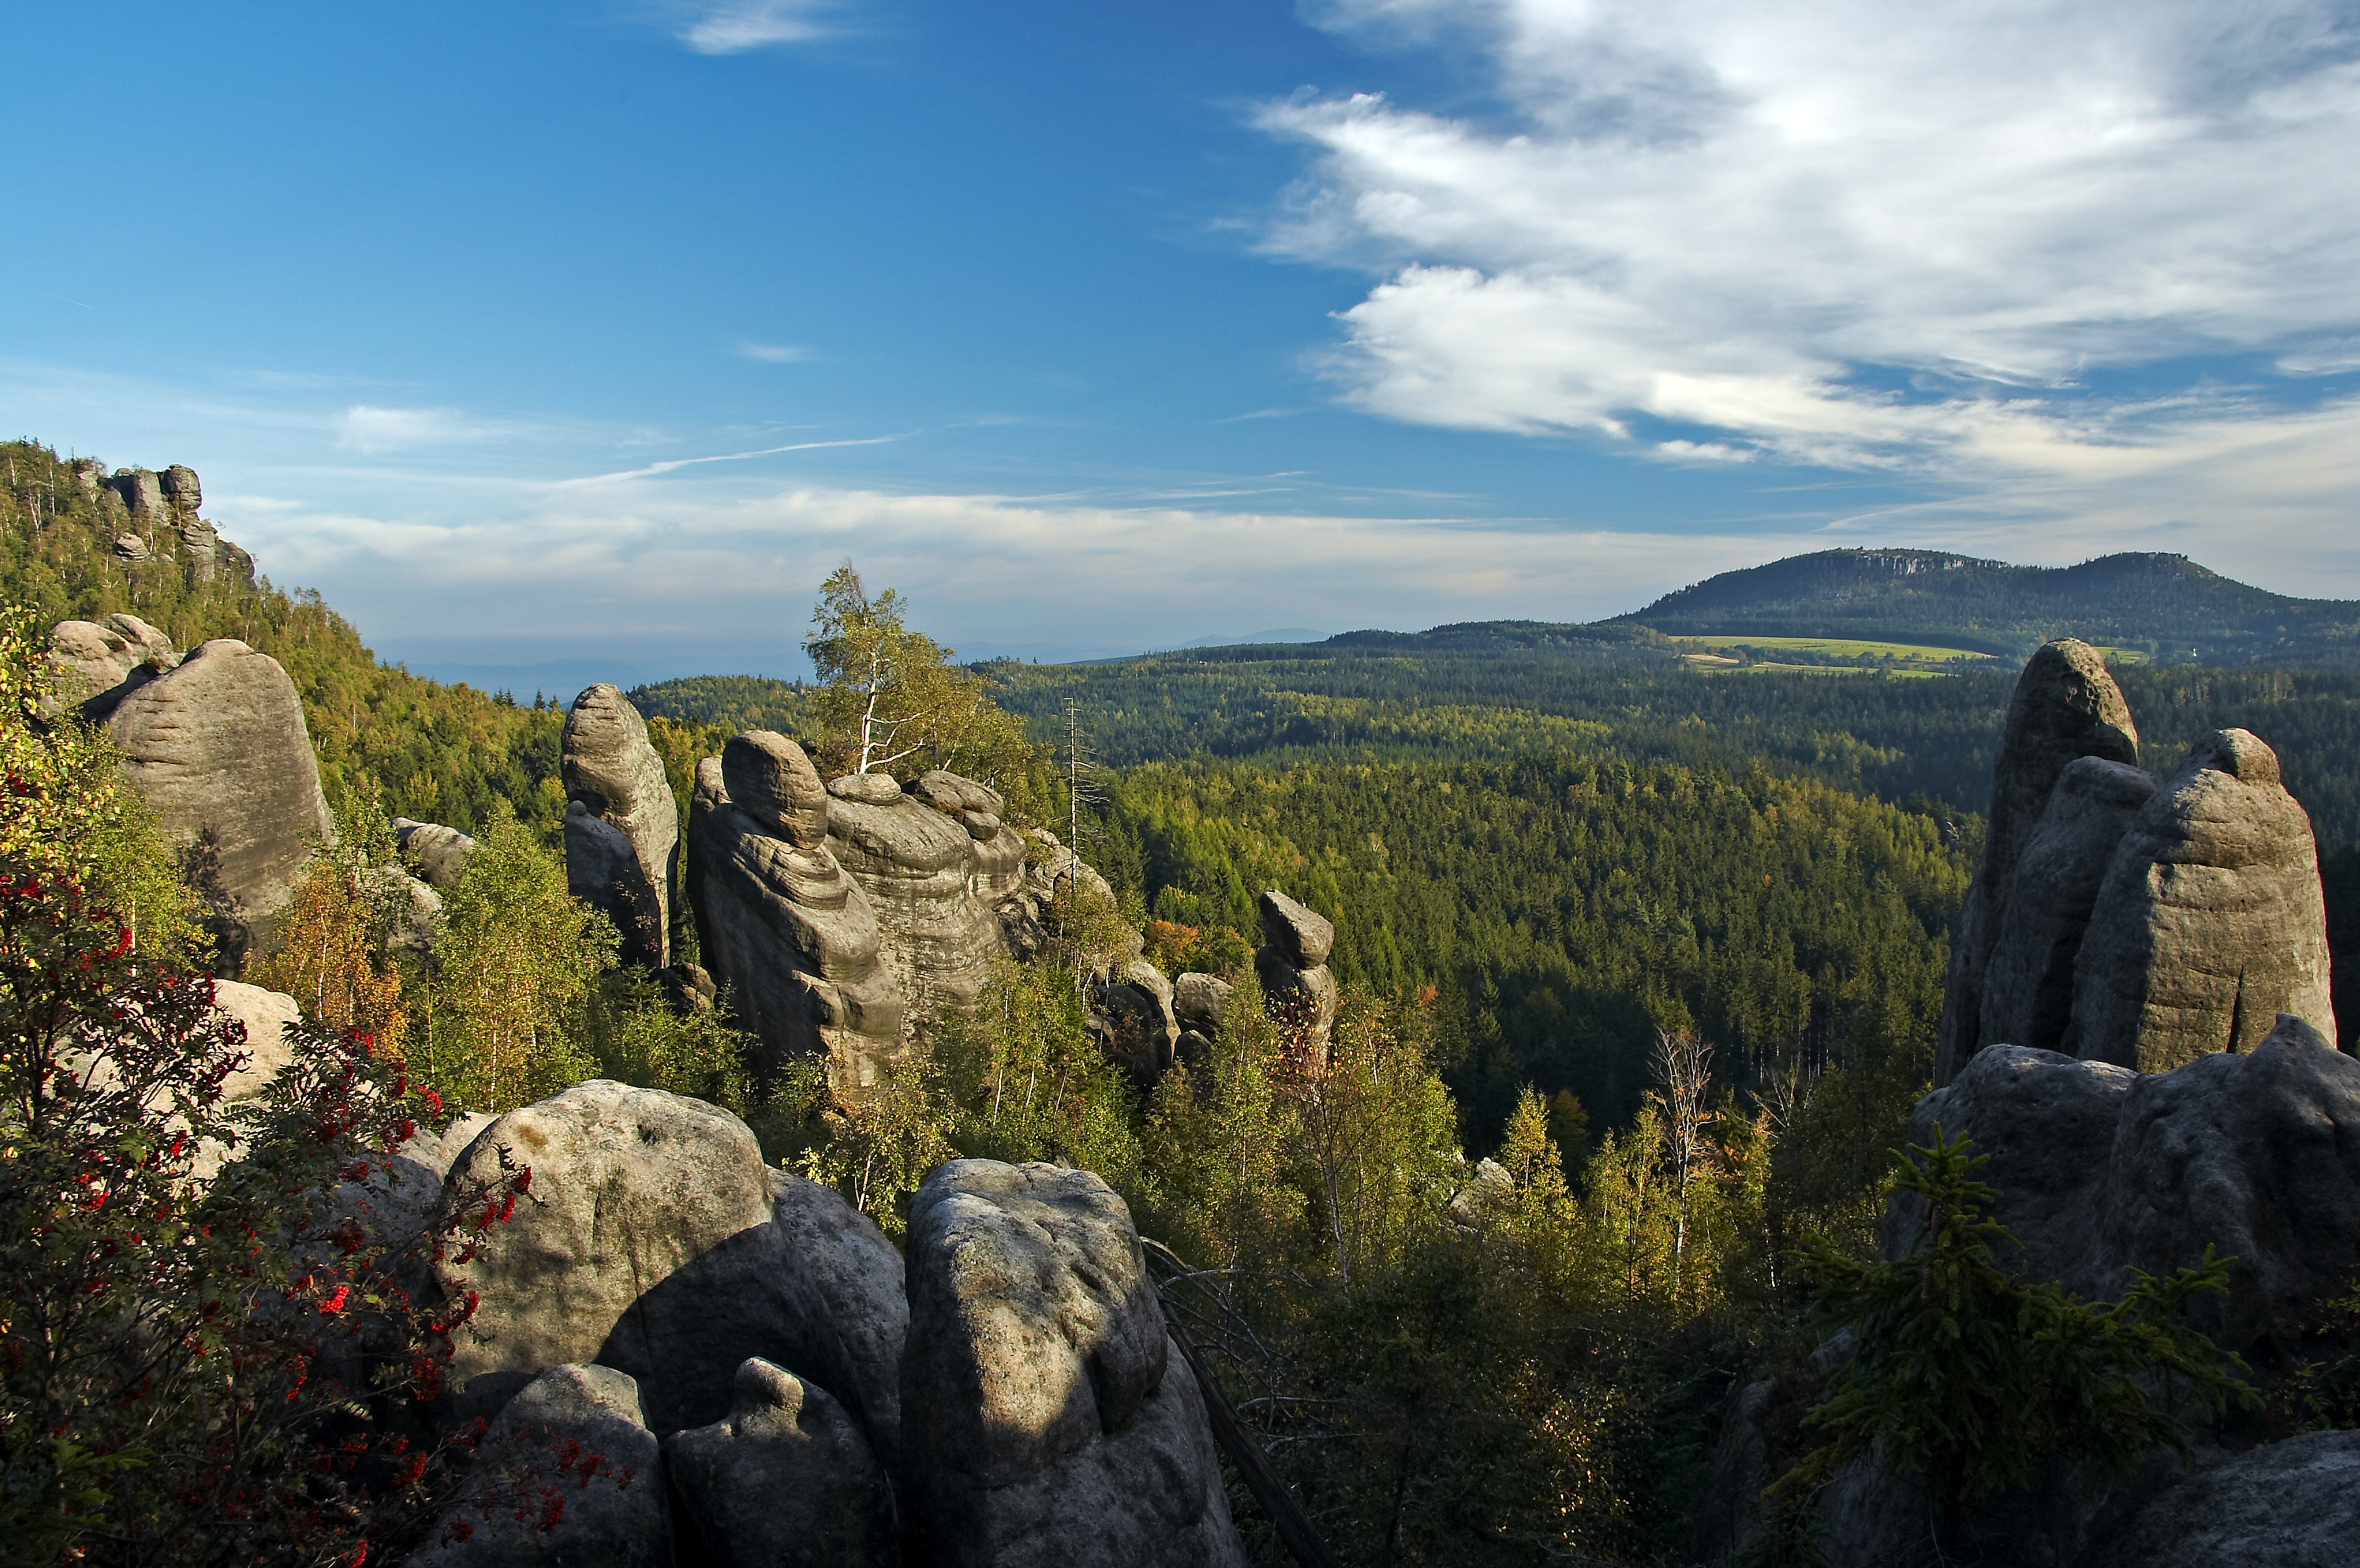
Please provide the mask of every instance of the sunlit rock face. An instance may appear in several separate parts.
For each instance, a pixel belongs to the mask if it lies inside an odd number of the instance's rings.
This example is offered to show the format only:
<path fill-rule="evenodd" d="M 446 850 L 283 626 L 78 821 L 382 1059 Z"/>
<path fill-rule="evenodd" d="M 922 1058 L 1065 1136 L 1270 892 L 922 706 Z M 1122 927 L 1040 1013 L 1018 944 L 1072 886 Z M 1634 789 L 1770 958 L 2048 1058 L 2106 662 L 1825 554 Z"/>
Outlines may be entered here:
<path fill-rule="evenodd" d="M 640 715 L 615 685 L 590 685 L 575 699 L 563 733 L 562 770 L 568 798 L 566 841 L 569 885 L 574 895 L 604 910 L 617 922 L 626 960 L 661 969 L 668 965 L 671 883 L 678 839 L 677 804 Z"/>

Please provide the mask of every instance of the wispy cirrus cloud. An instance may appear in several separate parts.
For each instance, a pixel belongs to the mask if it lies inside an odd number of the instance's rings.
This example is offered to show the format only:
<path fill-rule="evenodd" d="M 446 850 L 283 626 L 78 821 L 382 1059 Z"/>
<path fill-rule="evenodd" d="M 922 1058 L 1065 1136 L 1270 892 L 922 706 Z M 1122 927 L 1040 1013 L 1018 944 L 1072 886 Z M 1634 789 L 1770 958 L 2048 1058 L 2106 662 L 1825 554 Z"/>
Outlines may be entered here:
<path fill-rule="evenodd" d="M 676 37 L 697 52 L 718 55 L 738 53 L 778 45 L 809 42 L 827 36 L 834 30 L 825 18 L 838 7 L 835 0 L 725 0 L 721 3 L 695 5 L 680 24 Z"/>
<path fill-rule="evenodd" d="M 372 455 L 423 446 L 445 445 L 481 437 L 486 429 L 453 408 L 402 408 L 355 405 L 345 409 L 338 418 L 335 445 L 340 449 Z"/>
<path fill-rule="evenodd" d="M 806 361 L 814 356 L 813 349 L 801 345 L 747 342 L 738 345 L 737 351 L 739 356 L 760 362 L 779 364 Z"/>
<path fill-rule="evenodd" d="M 1472 38 L 1508 111 L 1501 124 L 1436 113 L 1375 94 L 1301 97 L 1263 109 L 1262 126 L 1314 148 L 1316 162 L 1266 239 L 1278 254 L 1371 268 L 1382 280 L 1347 312 L 1327 369 L 1354 406 L 1407 422 L 1528 433 L 1588 432 L 1677 462 L 1745 457 L 1980 481 L 2157 462 L 2223 422 L 2273 424 L 2316 398 L 2300 380 L 2353 367 L 2360 268 L 2360 29 L 2333 0 L 2264 0 L 2226 12 L 2202 0 L 2027 0 L 1999 7 L 1892 7 L 1872 0 L 1668 0 L 1644 8 L 1562 0 L 1329 0 L 1319 23 L 1382 45 L 1452 31 Z M 2108 390 L 2110 376 L 2136 369 L 2146 383 L 2135 397 Z"/>

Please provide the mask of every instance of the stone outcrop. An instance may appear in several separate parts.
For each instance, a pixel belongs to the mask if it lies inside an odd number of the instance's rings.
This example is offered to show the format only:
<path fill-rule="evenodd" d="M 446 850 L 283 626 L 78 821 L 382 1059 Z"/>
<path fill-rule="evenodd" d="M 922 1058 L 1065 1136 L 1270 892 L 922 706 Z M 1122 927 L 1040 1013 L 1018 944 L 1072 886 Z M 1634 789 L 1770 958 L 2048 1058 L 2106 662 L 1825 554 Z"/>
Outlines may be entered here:
<path fill-rule="evenodd" d="M 1228 981 L 1211 974 L 1186 971 L 1173 981 L 1173 1011 L 1180 1031 L 1175 1041 L 1175 1058 L 1191 1068 L 1201 1067 L 1210 1059 L 1215 1043 L 1221 1037 L 1234 989 Z"/>
<path fill-rule="evenodd" d="M 2352 1562 L 2360 1535 L 2360 1431 L 2312 1432 L 2261 1446 L 2191 1475 L 2148 1501 L 2106 1538 L 2086 1561 L 2086 1568 L 2344 1568 Z"/>
<path fill-rule="evenodd" d="M 168 467 L 158 478 L 161 495 L 173 512 L 183 517 L 194 517 L 202 508 L 202 497 L 199 477 L 193 469 L 184 465 L 176 464 Z"/>
<path fill-rule="evenodd" d="M 417 864 L 421 879 L 440 892 L 455 885 L 476 845 L 471 836 L 447 826 L 397 817 L 391 822 L 399 849 Z"/>
<path fill-rule="evenodd" d="M 1984 975 L 1980 1039 L 2049 1050 L 2063 1048 L 2072 1007 L 2076 959 L 2098 894 L 2116 849 L 2157 786 L 2151 776 L 2140 770 L 2096 757 L 2082 757 L 2070 763 L 2060 776 L 2044 812 L 2027 841 Z"/>
<path fill-rule="evenodd" d="M 444 1264 L 443 1289 L 476 1288 L 482 1304 L 458 1343 L 452 1370 L 464 1380 L 460 1413 L 488 1414 L 546 1368 L 592 1360 L 636 1377 L 654 1431 L 667 1432 L 727 1418 L 738 1365 L 759 1355 L 838 1388 L 878 1452 L 890 1456 L 898 1439 L 903 1306 L 898 1258 L 880 1233 L 829 1190 L 765 1167 L 753 1135 L 733 1115 L 701 1102 L 599 1080 L 501 1116 L 482 1131 L 452 1168 L 453 1190 L 497 1175 L 499 1148 L 532 1169 L 530 1201 L 491 1233 L 465 1269 Z"/>
<path fill-rule="evenodd" d="M 938 1168 L 912 1200 L 907 1251 L 912 1323 L 903 1365 L 903 1408 L 930 1413 L 907 1430 L 906 1497 L 931 1543 L 934 1561 L 950 1568 L 1045 1568 L 1054 1563 L 1113 1568 L 1243 1564 L 1243 1551 L 1229 1515 L 1216 1454 L 1197 1390 L 1169 1340 L 1136 1234 L 1122 1201 L 1094 1174 L 1050 1166 L 961 1159 Z"/>
<path fill-rule="evenodd" d="M 134 521 L 144 523 L 161 520 L 168 513 L 161 477 L 145 468 L 118 469 L 109 483 Z"/>
<path fill-rule="evenodd" d="M 49 665 L 59 680 L 59 699 L 78 705 L 83 718 L 95 723 L 105 718 L 129 692 L 175 668 L 180 659 L 164 631 L 128 613 L 115 613 L 99 621 L 69 620 L 57 623 L 50 634 Z"/>
<path fill-rule="evenodd" d="M 265 937 L 314 845 L 333 842 L 333 830 L 294 685 L 276 662 L 234 639 L 203 642 L 169 672 L 127 693 L 115 706 L 108 721 L 128 778 L 172 839 L 188 847 L 194 879 L 215 902 L 222 948 L 238 952 Z"/>
<path fill-rule="evenodd" d="M 902 990 L 885 959 L 883 932 L 864 890 L 838 861 L 826 835 L 828 803 L 807 758 L 794 741 L 759 730 L 732 739 L 721 757 L 701 762 L 692 802 L 688 892 L 697 919 L 705 963 L 741 1022 L 761 1043 L 758 1069 L 771 1074 L 803 1056 L 819 1055 L 837 1099 L 853 1104 L 872 1094 L 905 1050 Z M 753 808 L 736 804 L 741 793 Z"/>
<path fill-rule="evenodd" d="M 677 804 L 640 715 L 614 685 L 599 683 L 581 692 L 569 713 L 563 738 L 562 770 L 569 800 L 566 831 L 569 886 L 575 895 L 608 912 L 622 933 L 624 959 L 660 970 L 668 964 L 671 885 L 678 840 Z M 628 860 L 617 857 L 612 839 L 597 827 L 606 828 L 628 843 Z"/>
<path fill-rule="evenodd" d="M 999 796 L 980 785 L 938 772 L 924 775 L 930 796 L 907 795 L 890 779 L 877 773 L 849 775 L 828 784 L 828 842 L 837 860 L 863 889 L 879 922 L 886 957 L 912 1019 L 920 1022 L 970 1006 L 988 977 L 992 960 L 1009 948 L 997 906 L 1013 894 L 1023 862 L 1023 842 L 998 819 Z M 963 803 L 946 810 L 924 802 L 938 797 L 986 803 L 996 809 L 984 812 Z M 987 819 L 991 831 L 978 839 Z"/>
<path fill-rule="evenodd" d="M 667 1474 L 703 1562 L 714 1568 L 864 1568 L 898 1562 L 890 1486 L 883 1471 L 855 1422 L 825 1389 L 765 1359 L 746 1360 L 738 1370 L 731 1414 L 723 1421 L 673 1434 L 663 1443 Z"/>
<path fill-rule="evenodd" d="M 1255 954 L 1256 969 L 1272 1018 L 1293 1036 L 1295 1048 L 1314 1069 L 1325 1064 L 1339 998 L 1338 985 L 1327 963 L 1336 936 L 1332 923 L 1275 889 L 1262 894 L 1258 902 L 1265 942 Z"/>
<path fill-rule="evenodd" d="M 2200 740 L 2178 775 L 2144 805 L 2108 865 L 2075 966 L 2068 1050 L 2154 1073 L 2212 1052 L 2249 1049 L 2269 1034 L 2279 1013 L 2294 1014 L 2333 1039 L 2334 1029 L 2324 906 L 2310 817 L 2280 784 L 2277 754 L 2248 731 L 2230 729 Z"/>
<path fill-rule="evenodd" d="M 1938 1037 L 1935 1082 L 1946 1084 L 1987 1041 L 1982 1034 L 1986 970 L 2005 923 L 2008 902 L 2026 842 L 2034 834 L 2060 775 L 2075 759 L 2090 756 L 2134 766 L 2138 761 L 2137 734 L 2125 700 L 2096 650 L 2076 639 L 2046 643 L 2028 662 L 2011 696 L 1994 771 L 1992 800 L 1983 857 L 1953 931 L 1951 965 Z"/>
<path fill-rule="evenodd" d="M 1141 958 L 1131 961 L 1117 977 L 1092 987 L 1092 1026 L 1106 1051 L 1127 1069 L 1136 1085 L 1150 1085 L 1175 1062 L 1180 1032 L 1175 1014 L 1173 985 L 1153 964 Z"/>
<path fill-rule="evenodd" d="M 458 1497 L 442 1514 L 427 1546 L 408 1560 L 414 1568 L 567 1568 L 595 1563 L 604 1568 L 671 1568 L 674 1562 L 672 1519 L 660 1444 L 648 1424 L 634 1378 L 601 1365 L 571 1365 L 552 1368 L 531 1382 L 500 1413 L 483 1441 Z"/>

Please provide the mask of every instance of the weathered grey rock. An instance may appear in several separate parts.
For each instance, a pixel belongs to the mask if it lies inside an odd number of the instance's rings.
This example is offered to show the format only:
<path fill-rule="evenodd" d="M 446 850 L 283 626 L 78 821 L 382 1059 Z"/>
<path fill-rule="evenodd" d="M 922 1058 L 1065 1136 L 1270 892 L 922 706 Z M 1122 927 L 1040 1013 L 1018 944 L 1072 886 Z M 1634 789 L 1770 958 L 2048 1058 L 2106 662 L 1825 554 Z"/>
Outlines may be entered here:
<path fill-rule="evenodd" d="M 826 1381 L 858 1423 L 871 1448 L 890 1471 L 900 1464 L 902 1444 L 901 1370 L 909 1321 L 904 1258 L 872 1221 L 830 1188 L 775 1168 L 768 1172 L 772 1205 L 774 1262 L 767 1280 L 778 1319 L 774 1354 Z"/>
<path fill-rule="evenodd" d="M 1983 857 L 1953 931 L 1951 965 L 1938 1037 L 1935 1083 L 1947 1084 L 1981 1047 L 1985 970 L 2005 923 L 2007 904 L 2025 842 L 2033 832 L 2065 767 L 2079 757 L 2091 756 L 2136 766 L 2138 739 L 2126 705 L 2097 651 L 2078 640 L 2065 639 L 2046 643 L 2028 662 L 2013 692 L 1994 765 L 1991 808 Z"/>
<path fill-rule="evenodd" d="M 991 842 L 1003 831 L 1004 800 L 999 793 L 979 783 L 936 768 L 920 775 L 910 786 L 913 796 L 960 821 L 973 839 L 981 843 Z"/>
<path fill-rule="evenodd" d="M 1093 1002 L 1110 1027 L 1106 1047 L 1129 1071 L 1135 1083 L 1150 1084 L 1175 1063 L 1179 1029 L 1175 1017 L 1172 985 L 1153 965 L 1142 958 L 1128 964 L 1119 981 L 1094 988 Z"/>
<path fill-rule="evenodd" d="M 293 1046 L 286 1037 L 287 1028 L 300 1019 L 300 1007 L 292 996 L 239 981 L 220 980 L 214 981 L 214 1010 L 237 1021 L 244 1030 L 247 1062 L 223 1082 L 223 1102 L 233 1104 L 254 1101 L 293 1058 Z"/>
<path fill-rule="evenodd" d="M 1289 1049 L 1314 1069 L 1324 1068 L 1339 1002 L 1339 986 L 1324 961 L 1333 944 L 1333 925 L 1275 890 L 1269 890 L 1258 901 L 1266 940 L 1255 954 L 1256 970 L 1272 1018 L 1289 1035 Z M 1298 958 L 1308 960 L 1316 953 L 1317 962 L 1297 962 Z"/>
<path fill-rule="evenodd" d="M 413 876 L 399 865 L 388 864 L 373 868 L 362 875 L 363 887 L 374 905 L 392 919 L 392 944 L 421 957 L 432 950 L 442 933 L 442 917 L 441 895 L 432 884 Z"/>
<path fill-rule="evenodd" d="M 763 830 L 805 850 L 817 848 L 828 833 L 828 794 L 804 752 L 794 741 L 773 731 L 750 731 L 733 738 L 725 746 L 721 759 L 722 774 L 730 799 L 751 817 Z"/>
<path fill-rule="evenodd" d="M 49 664 L 59 682 L 60 702 L 78 705 L 84 718 L 93 723 L 104 718 L 128 692 L 174 668 L 179 659 L 166 633 L 136 617 L 119 612 L 96 622 L 67 620 L 55 625 L 50 635 Z"/>
<path fill-rule="evenodd" d="M 79 458 L 71 461 L 69 466 L 75 490 L 83 498 L 94 500 L 100 493 L 104 480 L 104 466 L 99 460 L 93 458 Z"/>
<path fill-rule="evenodd" d="M 2071 1011 L 2075 962 L 2093 905 L 2114 854 L 2137 813 L 2157 790 L 2154 779 L 2140 770 L 2096 757 L 2082 757 L 2066 766 L 2020 858 L 1984 980 L 1980 1039 L 2047 1050 L 2062 1048 Z"/>
<path fill-rule="evenodd" d="M 623 937 L 622 956 L 626 961 L 656 968 L 663 951 L 664 911 L 630 839 L 618 826 L 595 814 L 583 800 L 568 802 L 563 826 L 569 894 L 608 915 Z"/>
<path fill-rule="evenodd" d="M 110 483 L 134 519 L 144 521 L 159 519 L 166 510 L 160 477 L 147 469 L 118 469 Z"/>
<path fill-rule="evenodd" d="M 2231 729 L 2200 741 L 2179 773 L 2144 806 L 2111 861 L 2077 959 L 2071 1018 L 2064 1048 L 2084 1057 L 2158 1072 L 2209 1052 L 2250 1048 L 2268 1034 L 2280 1012 L 2299 1016 L 2333 1038 L 2334 1028 L 2324 905 L 2310 819 L 2280 784 L 2277 754 L 2247 731 Z"/>
<path fill-rule="evenodd" d="M 1264 892 L 1257 901 L 1266 944 L 1276 947 L 1291 967 L 1303 970 L 1324 966 L 1332 949 L 1336 931 L 1331 922 L 1275 889 Z"/>
<path fill-rule="evenodd" d="M 397 817 L 391 820 L 399 848 L 417 863 L 422 880 L 438 890 L 446 890 L 456 884 L 476 843 L 469 835 L 446 826 Z"/>
<path fill-rule="evenodd" d="M 826 788 L 831 795 L 841 800 L 874 806 L 889 806 L 901 799 L 903 793 L 899 784 L 887 773 L 871 772 L 842 776 L 828 782 Z"/>
<path fill-rule="evenodd" d="M 108 721 L 128 778 L 173 840 L 196 847 L 202 875 L 241 942 L 264 939 L 313 848 L 335 839 L 294 685 L 276 662 L 233 639 L 202 643 L 173 669 L 121 697 Z"/>
<path fill-rule="evenodd" d="M 1184 1029 L 1196 1031 L 1209 1039 L 1220 1036 L 1235 987 L 1215 975 L 1193 971 L 1181 973 L 1173 982 L 1173 1009 L 1177 1022 Z"/>
<path fill-rule="evenodd" d="M 939 1168 L 912 1200 L 907 1252 L 912 1318 L 903 1366 L 903 1409 L 929 1414 L 907 1429 L 906 1499 L 942 1564 L 1017 1568 L 1074 1563 L 1125 1568 L 1243 1563 L 1242 1549 L 1228 1513 L 1214 1448 L 1195 1384 L 1170 1343 L 1135 1232 L 1122 1201 L 1094 1174 L 1048 1166 L 962 1159 Z"/>
<path fill-rule="evenodd" d="M 202 497 L 199 477 L 193 469 L 184 465 L 175 464 L 167 468 L 158 478 L 161 495 L 175 512 L 193 517 L 202 508 Z"/>
<path fill-rule="evenodd" d="M 672 1526 L 661 1452 L 642 1411 L 639 1387 L 630 1376 L 604 1365 L 556 1366 L 534 1380 L 508 1405 L 485 1438 L 457 1500 L 444 1513 L 427 1546 L 409 1560 L 413 1568 L 668 1568 L 674 1563 Z"/>
<path fill-rule="evenodd" d="M 1736 1389 L 1724 1418 L 1715 1450 L 1712 1474 L 1694 1517 L 1692 1556 L 1697 1563 L 1721 1565 L 1740 1562 L 1754 1542 L 1761 1526 L 1760 1493 L 1775 1478 L 1770 1468 L 1771 1453 L 1764 1423 L 1779 1389 L 1774 1379 L 1757 1379 Z"/>
<path fill-rule="evenodd" d="M 640 715 L 614 685 L 599 683 L 582 691 L 570 710 L 563 739 L 562 767 L 567 795 L 620 830 L 631 844 L 644 887 L 609 909 L 622 930 L 626 958 L 659 969 L 669 963 L 669 919 L 672 879 L 679 835 L 677 804 Z"/>
<path fill-rule="evenodd" d="M 721 1422 L 675 1433 L 663 1443 L 668 1477 L 680 1498 L 689 1533 L 712 1568 L 852 1568 L 899 1562 L 887 1476 L 853 1420 L 825 1389 L 765 1359 L 748 1358 L 737 1372 L 732 1412 Z"/>
<path fill-rule="evenodd" d="M 960 822 L 900 794 L 881 805 L 838 795 L 829 803 L 830 847 L 841 866 L 863 887 L 883 936 L 883 952 L 913 1021 L 923 1022 L 971 1005 L 1006 943 L 1000 919 L 974 884 L 978 864 L 975 842 Z"/>
<path fill-rule="evenodd" d="M 2085 1561 L 2087 1568 L 2347 1568 L 2360 1546 L 2360 1431 L 2312 1432 L 2264 1445 L 2198 1472 L 2151 1499 Z"/>
<path fill-rule="evenodd" d="M 697 919 L 705 960 L 740 1022 L 761 1042 L 757 1067 L 767 1077 L 806 1055 L 821 1057 L 836 1097 L 850 1105 L 873 1096 L 907 1051 L 901 983 L 884 959 L 883 933 L 866 893 L 839 862 L 827 841 L 804 849 L 770 832 L 731 800 L 720 758 L 702 761 L 692 802 L 688 891 Z"/>

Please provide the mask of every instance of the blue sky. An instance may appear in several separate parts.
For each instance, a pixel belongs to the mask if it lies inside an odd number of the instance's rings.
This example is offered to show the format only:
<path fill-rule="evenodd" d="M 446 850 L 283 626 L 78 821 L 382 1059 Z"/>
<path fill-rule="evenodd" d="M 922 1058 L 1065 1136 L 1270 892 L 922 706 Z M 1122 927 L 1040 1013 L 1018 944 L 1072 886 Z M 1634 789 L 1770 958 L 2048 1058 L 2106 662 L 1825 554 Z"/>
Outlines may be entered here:
<path fill-rule="evenodd" d="M 1716 571 L 1833 544 L 1915 543 L 2058 565 L 2119 549 L 2171 549 L 2286 593 L 2360 598 L 2360 13 L 2351 4 L 1869 4 L 1864 0 L 1308 0 L 1304 4 L 919 5 L 907 1 L 191 6 L 93 2 L 16 16 L 0 138 L 15 154 L 19 220 L 1 256 L 0 405 L 19 433 L 118 464 L 196 466 L 213 517 L 281 584 L 318 586 L 383 655 L 485 679 L 792 670 L 814 586 L 847 554 L 965 654 L 1092 655 L 1263 630 L 1611 615 Z"/>

